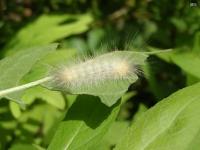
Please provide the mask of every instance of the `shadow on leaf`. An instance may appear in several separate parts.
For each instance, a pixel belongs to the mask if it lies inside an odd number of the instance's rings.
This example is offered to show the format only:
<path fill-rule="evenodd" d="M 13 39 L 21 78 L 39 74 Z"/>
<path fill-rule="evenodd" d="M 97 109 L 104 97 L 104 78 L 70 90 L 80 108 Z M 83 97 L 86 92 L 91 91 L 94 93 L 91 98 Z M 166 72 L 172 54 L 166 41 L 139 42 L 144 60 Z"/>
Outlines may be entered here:
<path fill-rule="evenodd" d="M 111 107 L 109 107 L 103 104 L 98 97 L 87 95 L 79 95 L 76 100 L 69 110 L 64 120 L 64 121 L 73 120 L 83 120 L 89 127 L 94 129 L 98 127 L 109 115 L 114 107 L 120 103 L 117 103 Z"/>

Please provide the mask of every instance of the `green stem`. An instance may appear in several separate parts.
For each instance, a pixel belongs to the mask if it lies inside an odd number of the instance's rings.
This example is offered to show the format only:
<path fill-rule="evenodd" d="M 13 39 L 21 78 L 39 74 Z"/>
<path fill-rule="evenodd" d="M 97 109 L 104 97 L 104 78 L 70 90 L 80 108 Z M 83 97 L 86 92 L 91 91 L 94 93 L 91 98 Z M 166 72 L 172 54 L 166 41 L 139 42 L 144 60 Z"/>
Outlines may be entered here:
<path fill-rule="evenodd" d="M 53 78 L 51 77 L 47 77 L 43 78 L 39 80 L 34 81 L 26 84 L 22 85 L 7 89 L 0 91 L 0 97 L 4 96 L 8 94 L 23 90 L 29 88 L 30 88 L 43 83 L 51 80 Z"/>

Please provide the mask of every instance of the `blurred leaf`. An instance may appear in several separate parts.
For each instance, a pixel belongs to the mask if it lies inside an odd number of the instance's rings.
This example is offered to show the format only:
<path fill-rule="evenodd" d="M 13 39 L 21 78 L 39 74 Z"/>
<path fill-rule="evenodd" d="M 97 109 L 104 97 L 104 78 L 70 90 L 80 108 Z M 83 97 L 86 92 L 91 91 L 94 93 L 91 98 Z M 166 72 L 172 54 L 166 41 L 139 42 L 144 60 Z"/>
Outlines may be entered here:
<path fill-rule="evenodd" d="M 84 39 L 76 37 L 75 37 L 73 38 L 72 38 L 68 40 L 67 40 L 63 43 L 65 47 L 70 48 L 76 49 L 78 52 L 79 53 L 84 55 L 87 53 L 85 53 L 88 49 L 88 47 Z"/>
<path fill-rule="evenodd" d="M 172 56 L 172 61 L 186 72 L 200 79 L 200 54 L 193 53 L 189 52 L 184 52 L 186 53 L 178 53 Z"/>
<path fill-rule="evenodd" d="M 18 144 L 13 144 L 15 145 L 11 146 L 12 147 L 8 149 L 10 150 L 45 150 L 45 149 L 35 144 L 21 143 L 16 143 Z"/>
<path fill-rule="evenodd" d="M 44 125 L 45 123 L 44 130 L 45 136 L 43 138 L 43 142 L 46 147 L 49 145 L 59 126 L 59 125 L 65 116 L 65 114 L 68 110 L 69 108 L 66 109 L 62 112 L 55 110 L 57 111 L 50 111 L 49 114 L 54 117 L 49 117 L 49 115 L 46 115 L 44 119 Z"/>
<path fill-rule="evenodd" d="M 158 30 L 156 24 L 153 22 L 149 20 L 144 22 L 145 24 L 144 23 L 145 27 L 144 30 L 145 28 L 144 34 L 146 37 L 147 38 L 148 38 L 154 33 Z"/>
<path fill-rule="evenodd" d="M 95 51 L 99 48 L 102 41 L 102 39 L 105 35 L 105 31 L 102 29 L 96 28 L 98 29 L 95 29 L 91 30 L 88 34 L 88 42 L 87 40 L 89 48 L 89 49 Z"/>
<path fill-rule="evenodd" d="M 21 112 L 22 113 L 20 108 L 19 105 L 11 101 L 10 100 L 9 106 L 12 114 L 15 118 L 19 118 L 21 116 Z"/>
<path fill-rule="evenodd" d="M 131 91 L 126 93 L 122 96 L 121 100 L 122 98 L 121 102 L 122 100 L 122 104 L 126 102 L 132 97 L 136 95 L 136 92 L 135 91 Z"/>
<path fill-rule="evenodd" d="M 198 119 L 200 114 L 200 82 L 192 86 L 187 87 L 173 94 L 167 98 L 158 103 L 158 104 L 147 111 L 135 121 L 132 125 L 128 130 L 127 133 L 121 142 L 117 146 L 116 150 L 158 150 L 162 149 L 169 150 L 175 149 L 179 150 L 184 149 L 190 149 L 192 146 L 192 150 L 196 150 L 199 149 L 199 144 L 200 144 L 199 140 L 200 132 L 199 134 L 200 128 L 200 120 Z"/>
<path fill-rule="evenodd" d="M 26 101 L 31 102 L 32 102 L 37 98 L 39 98 L 56 107 L 59 109 L 64 109 L 65 107 L 65 101 L 61 93 L 57 91 L 51 91 L 45 88 L 39 86 L 37 87 L 26 90 L 22 98 L 25 102 L 26 104 Z"/>
<path fill-rule="evenodd" d="M 49 147 L 48 148 L 49 150 L 53 150 L 57 149 L 62 150 L 68 149 L 69 150 L 79 149 L 84 150 L 89 150 L 89 149 L 93 150 L 107 131 L 111 124 L 115 119 L 120 107 L 119 103 L 116 104 L 112 107 L 108 107 L 101 103 L 98 98 L 92 96 L 82 95 L 77 98 L 76 102 L 72 105 L 67 114 L 65 118 L 60 124 L 54 137 Z"/>
<path fill-rule="evenodd" d="M 131 91 L 126 93 L 121 97 L 121 101 L 122 105 L 121 107 L 118 115 L 117 118 L 118 121 L 122 121 L 123 119 L 123 121 L 128 119 L 131 115 L 130 113 L 130 109 L 131 109 L 133 105 L 132 104 L 132 100 L 135 101 L 132 99 L 130 98 L 132 98 L 138 93 L 135 91 Z"/>
<path fill-rule="evenodd" d="M 193 76 L 189 74 L 187 76 L 187 85 L 191 85 L 196 83 L 200 81 L 199 80 L 198 78 Z"/>
<path fill-rule="evenodd" d="M 62 65 L 66 63 L 68 63 L 68 61 L 69 61 L 77 55 L 77 51 L 74 49 L 60 49 L 56 51 L 55 51 L 52 53 L 51 53 L 44 58 L 40 60 L 40 63 L 49 64 L 47 65 L 57 66 Z"/>
<path fill-rule="evenodd" d="M 185 21 L 183 20 L 185 19 L 177 18 L 173 17 L 175 18 L 171 18 L 171 22 L 174 24 L 178 31 L 179 30 L 181 32 L 182 32 L 186 31 L 187 27 L 187 25 Z"/>
<path fill-rule="evenodd" d="M 38 145 L 34 144 L 31 144 L 38 150 L 44 150 L 46 149 Z"/>
<path fill-rule="evenodd" d="M 9 150 L 39 150 L 39 149 L 32 145 L 27 143 L 26 144 L 24 143 L 25 144 L 18 143 L 20 144 L 16 144 L 12 146 Z"/>
<path fill-rule="evenodd" d="M 29 142 L 31 141 L 35 143 L 41 143 L 41 140 L 45 137 L 46 137 L 49 132 L 51 132 L 51 130 L 53 126 L 59 119 L 62 113 L 59 110 L 52 106 L 47 104 L 38 104 L 36 105 L 32 105 L 28 110 L 23 112 L 22 114 L 18 119 L 18 123 L 16 128 L 15 129 L 14 133 L 15 137 L 16 137 L 14 142 L 16 143 L 20 143 L 23 141 Z"/>
<path fill-rule="evenodd" d="M 194 43 L 193 50 L 193 51 L 198 53 L 199 55 L 200 53 L 200 32 L 197 32 L 195 35 Z"/>
<path fill-rule="evenodd" d="M 38 45 L 47 44 L 70 35 L 82 33 L 88 29 L 88 25 L 92 22 L 92 17 L 88 14 L 84 14 L 86 15 L 43 15 L 41 16 L 35 21 L 23 28 L 18 32 L 6 46 L 4 49 L 4 53 L 8 54 L 24 48 L 30 47 Z"/>
<path fill-rule="evenodd" d="M 0 63 L 0 73 L 1 71 L 0 80 L 0 90 L 2 90 L 13 87 L 18 85 L 23 76 L 29 72 L 34 64 L 43 57 L 45 56 L 56 49 L 57 45 L 58 44 L 49 44 L 51 45 L 36 47 L 21 51 L 12 56 L 7 57 L 1 60 Z M 21 92 L 19 92 L 17 93 L 11 94 L 6 96 L 6 98 L 7 98 L 14 101 L 18 103 L 22 103 L 21 99 L 20 101 Z"/>

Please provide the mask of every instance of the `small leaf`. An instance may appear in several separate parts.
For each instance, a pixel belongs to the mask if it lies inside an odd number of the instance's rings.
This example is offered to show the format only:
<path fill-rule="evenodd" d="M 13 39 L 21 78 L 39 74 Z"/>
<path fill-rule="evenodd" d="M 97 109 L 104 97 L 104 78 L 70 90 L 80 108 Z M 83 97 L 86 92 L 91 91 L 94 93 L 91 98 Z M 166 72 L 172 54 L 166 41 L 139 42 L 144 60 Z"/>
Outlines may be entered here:
<path fill-rule="evenodd" d="M 21 112 L 22 113 L 20 108 L 19 105 L 11 101 L 10 100 L 9 106 L 12 114 L 15 118 L 19 118 L 21 116 Z"/>

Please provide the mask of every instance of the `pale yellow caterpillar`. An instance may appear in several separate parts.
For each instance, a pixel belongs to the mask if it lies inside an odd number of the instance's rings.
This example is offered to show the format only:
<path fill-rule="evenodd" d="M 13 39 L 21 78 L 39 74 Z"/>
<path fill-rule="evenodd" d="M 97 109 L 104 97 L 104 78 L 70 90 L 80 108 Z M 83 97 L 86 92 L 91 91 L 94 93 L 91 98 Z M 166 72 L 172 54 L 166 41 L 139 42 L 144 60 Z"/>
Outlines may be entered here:
<path fill-rule="evenodd" d="M 88 88 L 99 86 L 111 81 L 116 83 L 119 81 L 124 81 L 124 83 L 130 82 L 128 83 L 130 83 L 137 78 L 137 76 L 140 72 L 140 68 L 139 70 L 138 66 L 143 64 L 144 62 L 144 55 L 136 53 L 129 51 L 115 51 L 107 53 L 106 53 L 96 57 L 88 59 L 88 60 L 68 65 L 65 66 L 60 68 L 54 73 L 52 81 L 51 81 L 53 86 L 59 89 L 69 92 L 77 91 L 83 91 Z"/>

